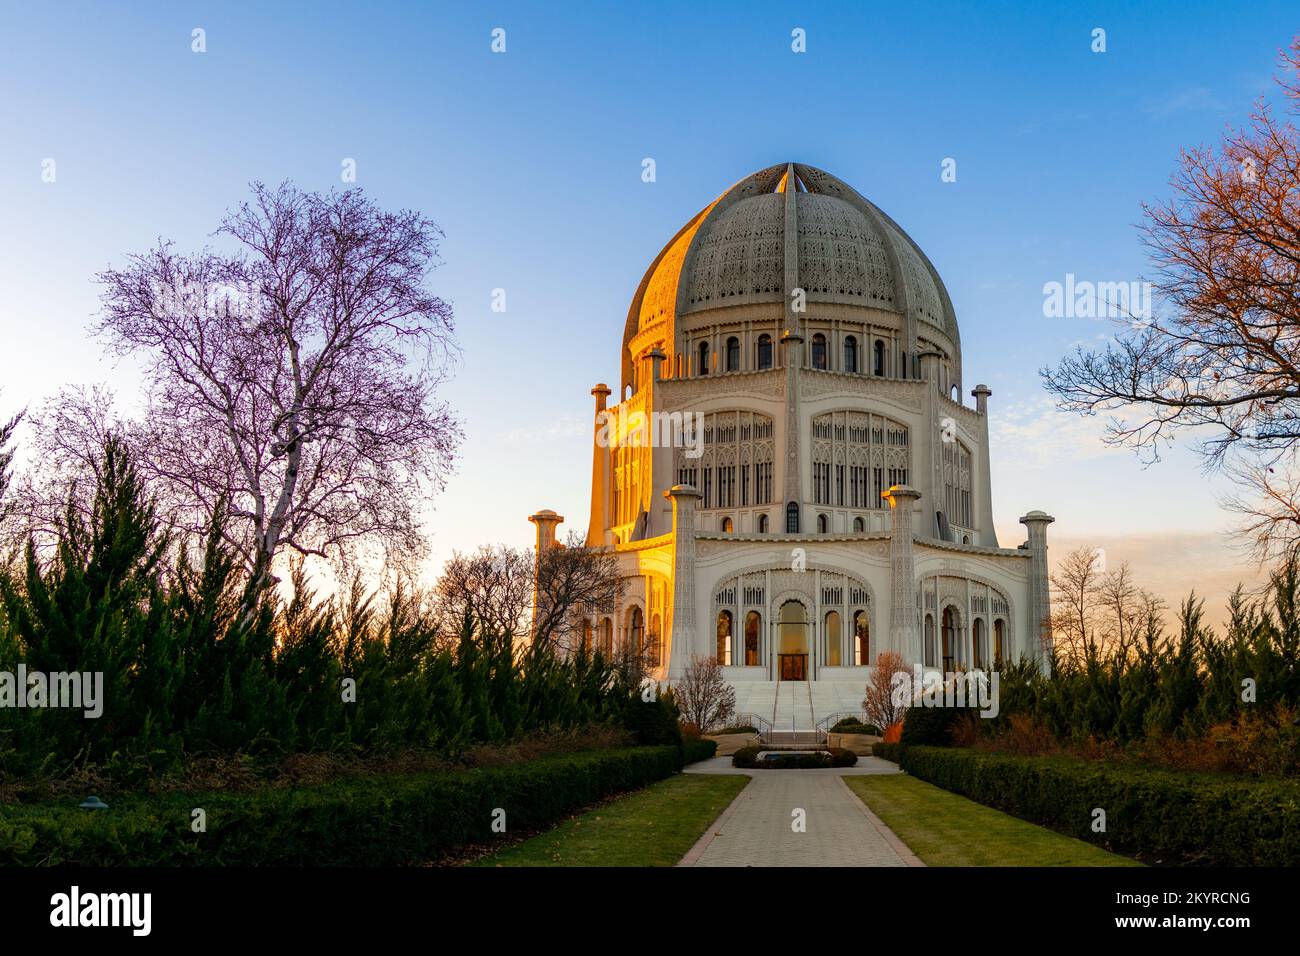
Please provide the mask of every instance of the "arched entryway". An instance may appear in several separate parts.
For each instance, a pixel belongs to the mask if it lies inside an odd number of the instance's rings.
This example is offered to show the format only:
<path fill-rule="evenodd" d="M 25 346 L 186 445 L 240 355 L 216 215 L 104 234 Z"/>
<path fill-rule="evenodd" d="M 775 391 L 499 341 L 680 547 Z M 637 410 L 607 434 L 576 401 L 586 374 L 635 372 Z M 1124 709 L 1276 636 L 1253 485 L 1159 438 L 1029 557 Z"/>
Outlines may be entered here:
<path fill-rule="evenodd" d="M 744 665 L 749 666 L 756 666 L 760 664 L 760 641 L 762 626 L 762 617 L 757 611 L 751 611 L 746 615 L 744 637 Z"/>
<path fill-rule="evenodd" d="M 779 621 L 778 664 L 778 672 L 780 680 L 807 680 L 809 647 L 807 614 L 803 604 L 796 600 L 788 600 L 781 606 Z"/>
<path fill-rule="evenodd" d="M 972 663 L 974 668 L 983 669 L 988 667 L 985 628 L 983 618 L 976 617 L 972 623 Z"/>
<path fill-rule="evenodd" d="M 959 645 L 960 632 L 959 627 L 959 622 L 956 609 L 950 605 L 943 609 L 941 629 L 942 655 L 942 668 L 945 673 L 955 672 L 961 660 Z"/>

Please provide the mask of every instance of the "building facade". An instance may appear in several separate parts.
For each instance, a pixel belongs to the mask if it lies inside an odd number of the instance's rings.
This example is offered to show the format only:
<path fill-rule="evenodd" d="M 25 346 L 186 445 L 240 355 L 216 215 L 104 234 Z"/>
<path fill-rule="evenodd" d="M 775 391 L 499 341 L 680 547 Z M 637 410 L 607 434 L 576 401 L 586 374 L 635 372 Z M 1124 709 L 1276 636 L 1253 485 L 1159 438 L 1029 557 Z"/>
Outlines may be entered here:
<path fill-rule="evenodd" d="M 821 709 L 854 710 L 878 654 L 896 650 L 907 662 L 947 671 L 988 668 L 1004 658 L 1038 657 L 1050 646 L 1045 513 L 1027 512 L 1025 544 L 999 547 L 991 507 L 987 386 L 976 384 L 966 405 L 959 329 L 949 295 L 929 259 L 897 224 L 843 181 L 811 166 L 784 163 L 758 171 L 724 192 L 682 228 L 651 263 L 632 299 L 623 335 L 620 390 L 596 386 L 588 544 L 614 549 L 629 583 L 623 606 L 597 610 L 588 622 L 592 642 L 608 651 L 628 646 L 644 647 L 660 679 L 675 680 L 694 656 L 715 656 L 744 701 L 744 686 L 794 681 L 843 689 L 842 701 L 824 694 Z M 534 514 L 539 548 L 552 546 L 559 515 Z"/>

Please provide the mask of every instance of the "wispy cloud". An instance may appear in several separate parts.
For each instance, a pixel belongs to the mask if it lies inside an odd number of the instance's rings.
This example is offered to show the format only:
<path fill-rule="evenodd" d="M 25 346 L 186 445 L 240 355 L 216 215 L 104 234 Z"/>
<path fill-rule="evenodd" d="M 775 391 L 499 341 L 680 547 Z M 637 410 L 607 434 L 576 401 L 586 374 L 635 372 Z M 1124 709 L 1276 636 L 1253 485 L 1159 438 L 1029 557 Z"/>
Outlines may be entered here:
<path fill-rule="evenodd" d="M 1138 103 L 1138 110 L 1153 118 L 1161 119 L 1178 114 L 1193 112 L 1224 112 L 1228 107 L 1212 91 L 1205 87 L 1197 86 L 1142 98 Z"/>
<path fill-rule="evenodd" d="M 1121 451 L 1102 442 L 1106 420 L 1096 417 L 1087 417 L 1058 410 L 1050 399 L 1044 398 L 1014 403 L 993 411 L 990 424 L 990 442 L 996 453 L 1000 465 L 1020 469 L 1058 467 L 1061 462 L 1096 458 Z"/>
<path fill-rule="evenodd" d="M 570 416 L 548 420 L 542 419 L 508 429 L 500 434 L 501 441 L 508 445 L 544 443 L 559 439 L 571 439 L 591 432 L 593 426 L 590 420 Z"/>

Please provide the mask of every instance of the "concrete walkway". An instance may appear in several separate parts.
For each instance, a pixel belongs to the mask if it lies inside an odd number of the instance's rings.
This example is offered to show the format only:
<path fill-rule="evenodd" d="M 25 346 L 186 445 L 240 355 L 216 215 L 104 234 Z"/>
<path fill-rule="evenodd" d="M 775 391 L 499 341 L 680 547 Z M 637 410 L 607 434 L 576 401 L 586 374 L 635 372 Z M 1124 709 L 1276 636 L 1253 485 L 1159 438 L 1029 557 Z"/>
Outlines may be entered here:
<path fill-rule="evenodd" d="M 746 774 L 754 778 L 677 865 L 682 866 L 920 866 L 925 865 L 847 788 L 843 776 L 899 772 L 893 764 L 866 756 L 853 768 L 802 770 L 741 770 L 733 767 L 729 758 L 715 758 L 687 767 L 685 772 Z"/>

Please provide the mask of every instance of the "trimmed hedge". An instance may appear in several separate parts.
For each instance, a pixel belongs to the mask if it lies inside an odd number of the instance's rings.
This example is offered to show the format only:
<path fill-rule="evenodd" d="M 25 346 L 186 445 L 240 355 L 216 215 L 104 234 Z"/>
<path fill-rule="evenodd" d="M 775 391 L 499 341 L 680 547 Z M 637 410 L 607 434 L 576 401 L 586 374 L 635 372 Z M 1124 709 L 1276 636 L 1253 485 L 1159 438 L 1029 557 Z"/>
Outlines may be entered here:
<path fill-rule="evenodd" d="M 715 756 L 718 745 L 717 741 L 700 738 L 685 740 L 683 745 L 684 763 L 689 764 L 709 759 Z"/>
<path fill-rule="evenodd" d="M 84 866 L 257 865 L 399 865 L 424 863 L 469 844 L 487 844 L 508 836 L 541 830 L 595 801 L 663 779 L 682 769 L 683 751 L 677 745 L 613 749 L 548 757 L 515 766 L 454 772 L 376 776 L 297 789 L 270 789 L 248 794 L 170 795 L 161 798 L 115 801 L 109 810 L 88 811 L 66 806 L 5 807 L 0 819 L 0 866 L 80 865 Z M 206 810 L 206 833 L 191 831 L 192 809 Z M 506 835 L 491 831 L 496 809 L 505 810 Z"/>
<path fill-rule="evenodd" d="M 976 801 L 1087 842 L 1156 862 L 1224 866 L 1300 866 L 1300 782 L 1276 779 L 1232 779 L 1066 758 L 1023 757 L 988 754 L 958 748 L 904 747 L 899 766 L 913 776 Z M 1095 807 L 1106 811 L 1106 833 L 1092 831 Z"/>
<path fill-rule="evenodd" d="M 897 743 L 889 743 L 877 742 L 872 745 L 872 756 L 878 757 L 897 763 L 899 762 L 899 750 L 901 745 Z"/>

